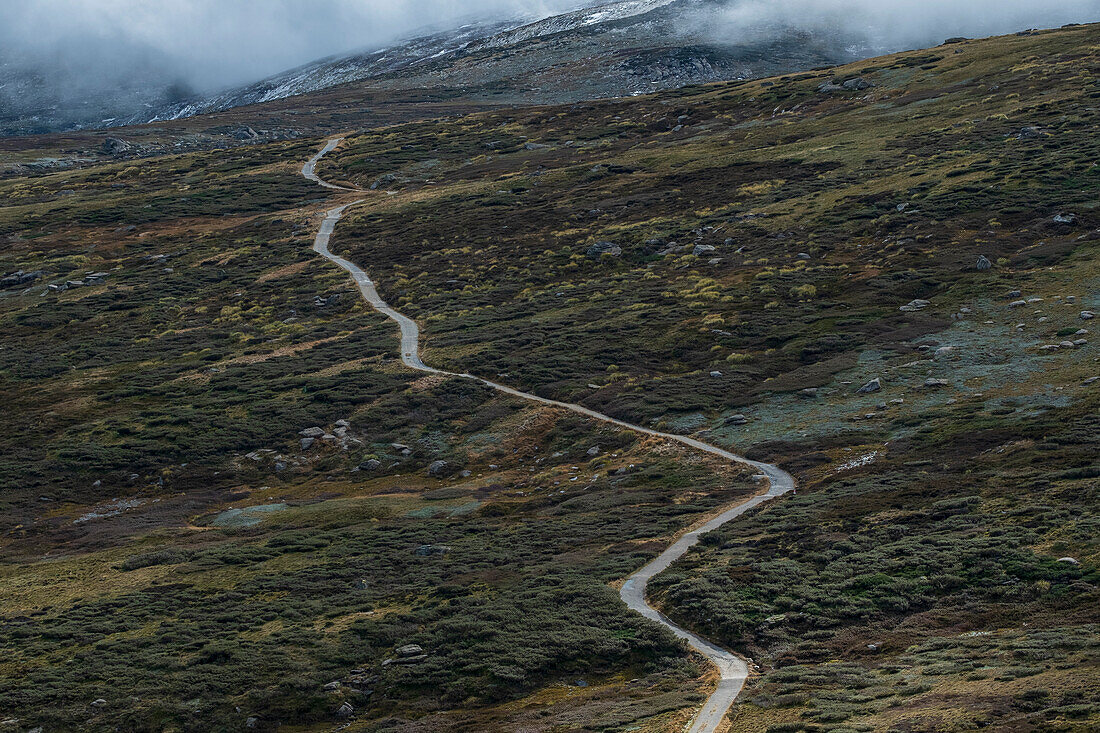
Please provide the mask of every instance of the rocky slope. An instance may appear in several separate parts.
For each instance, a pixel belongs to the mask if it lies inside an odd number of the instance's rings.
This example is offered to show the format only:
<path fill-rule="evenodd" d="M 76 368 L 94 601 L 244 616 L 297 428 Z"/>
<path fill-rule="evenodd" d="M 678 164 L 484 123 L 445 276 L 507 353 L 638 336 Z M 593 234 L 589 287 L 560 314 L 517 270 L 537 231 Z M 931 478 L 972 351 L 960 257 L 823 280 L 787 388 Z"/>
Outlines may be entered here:
<path fill-rule="evenodd" d="M 456 93 L 463 98 L 504 102 L 548 103 L 633 95 L 702 82 L 750 78 L 848 61 L 872 54 L 873 48 L 830 33 L 828 39 L 786 27 L 754 29 L 750 41 L 716 37 L 705 21 L 716 0 L 621 0 L 529 22 L 531 17 L 479 22 L 406 40 L 389 48 L 320 60 L 247 86 L 205 96 L 192 94 L 173 80 L 168 69 L 155 63 L 131 65 L 145 70 L 133 79 L 117 79 L 96 91 L 93 103 L 68 82 L 76 77 L 67 69 L 10 63 L 0 65 L 0 97 L 0 135 L 20 135 L 171 120 L 272 101 L 356 82 L 365 89 L 394 91 L 433 89 Z"/>
<path fill-rule="evenodd" d="M 704 21 L 715 0 L 622 0 L 522 24 L 509 22 L 469 25 L 454 31 L 414 39 L 394 48 L 325 60 L 247 87 L 205 99 L 170 106 L 158 111 L 158 118 L 185 116 L 287 97 L 350 82 L 383 89 L 461 89 L 466 96 L 515 102 L 547 103 L 632 95 L 707 81 L 749 78 L 854 59 L 864 47 L 779 27 L 757 34 L 748 42 L 714 39 Z"/>

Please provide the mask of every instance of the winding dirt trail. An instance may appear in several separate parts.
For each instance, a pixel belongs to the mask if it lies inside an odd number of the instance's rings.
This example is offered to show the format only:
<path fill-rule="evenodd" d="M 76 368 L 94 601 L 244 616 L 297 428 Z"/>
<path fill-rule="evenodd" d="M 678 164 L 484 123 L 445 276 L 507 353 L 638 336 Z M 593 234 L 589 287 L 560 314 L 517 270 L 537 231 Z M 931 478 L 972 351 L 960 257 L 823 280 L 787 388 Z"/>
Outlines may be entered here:
<path fill-rule="evenodd" d="M 700 537 L 766 501 L 793 490 L 795 486 L 793 476 L 774 465 L 753 461 L 708 443 L 686 436 L 657 431 L 617 419 L 582 406 L 537 396 L 470 374 L 445 371 L 427 366 L 419 356 L 419 330 L 416 322 L 392 308 L 381 299 L 374 283 L 362 268 L 330 251 L 329 240 L 346 209 L 364 201 L 360 198 L 327 211 L 315 239 L 313 250 L 349 273 L 357 283 L 364 298 L 373 308 L 396 322 L 400 328 L 402 361 L 406 366 L 419 371 L 477 381 L 498 391 L 530 401 L 567 410 L 636 432 L 680 443 L 694 449 L 755 468 L 769 479 L 769 491 L 729 507 L 701 526 L 682 535 L 655 559 L 627 578 L 620 590 L 620 597 L 629 608 L 664 626 L 710 660 L 720 671 L 720 684 L 693 720 L 688 733 L 713 733 L 718 730 L 727 712 L 740 692 L 748 675 L 748 665 L 744 659 L 675 624 L 646 602 L 645 595 L 647 581 L 667 568 L 699 541 Z M 343 138 L 333 138 L 302 167 L 303 176 L 327 188 L 342 191 L 358 190 L 328 183 L 317 176 L 315 170 L 318 160 L 338 146 Z"/>

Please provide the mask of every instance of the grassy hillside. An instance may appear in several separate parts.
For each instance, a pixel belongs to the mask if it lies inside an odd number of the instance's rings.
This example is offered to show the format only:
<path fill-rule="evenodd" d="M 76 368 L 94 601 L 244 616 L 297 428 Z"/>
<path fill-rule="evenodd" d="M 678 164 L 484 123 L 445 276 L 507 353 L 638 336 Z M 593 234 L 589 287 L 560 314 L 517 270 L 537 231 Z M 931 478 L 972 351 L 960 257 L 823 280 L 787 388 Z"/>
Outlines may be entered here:
<path fill-rule="evenodd" d="M 141 167 L 118 164 L 5 184 L 3 271 L 42 272 L 0 299 L 5 334 L 0 389 L 10 410 L 1 465 L 4 564 L 0 637 L 9 653 L 0 666 L 0 708 L 21 723 L 53 729 L 203 730 L 288 725 L 329 728 L 345 701 L 367 718 L 418 717 L 441 708 L 481 708 L 555 684 L 579 691 L 559 713 L 573 716 L 612 689 L 623 692 L 615 705 L 597 704 L 591 716 L 623 723 L 684 717 L 696 693 L 700 668 L 669 635 L 627 612 L 609 585 L 661 549 L 657 539 L 753 489 L 737 470 L 554 411 L 534 409 L 465 382 L 422 377 L 399 367 L 394 328 L 361 303 L 349 280 L 308 250 L 323 201 L 297 171 L 316 146 L 313 141 L 165 158 Z M 416 643 L 431 656 L 415 665 L 384 665 L 396 648 Z M 326 434 L 306 446 L 301 430 Z"/>
<path fill-rule="evenodd" d="M 716 532 L 651 586 L 668 616 L 751 657 L 760 669 L 732 714 L 734 730 L 1086 730 L 1100 723 L 1096 661 L 1099 365 L 1089 313 L 1100 312 L 1098 120 L 1100 27 L 1086 26 L 942 46 L 804 74 L 575 106 L 513 109 L 357 131 L 319 167 L 322 176 L 363 186 L 366 200 L 339 225 L 332 246 L 370 271 L 387 300 L 422 323 L 425 360 L 745 451 L 796 473 L 799 491 Z M 707 668 L 666 633 L 621 608 L 613 585 L 703 515 L 756 490 L 746 474 L 679 448 L 400 367 L 395 328 L 363 305 L 346 277 L 308 250 L 330 196 L 297 173 L 323 137 L 129 160 L 86 160 L 79 169 L 0 179 L 0 276 L 23 271 L 0 292 L 0 389 L 10 425 L 0 436 L 0 645 L 0 709 L 16 730 L 332 730 L 679 730 L 709 689 Z M 57 143 L 29 141 L 14 164 Z M 308 97 L 294 108 L 333 109 Z"/>
<path fill-rule="evenodd" d="M 941 46 L 817 73 L 691 90 L 682 94 L 560 109 L 510 112 L 360 135 L 330 165 L 329 174 L 386 192 L 358 210 L 341 243 L 380 278 L 387 296 L 425 323 L 430 363 L 508 377 L 536 391 L 669 428 L 700 430 L 797 472 L 801 494 L 722 530 L 653 586 L 669 616 L 756 659 L 764 673 L 734 717 L 736 729 L 941 730 L 980 727 L 1085 728 L 1099 715 L 1095 677 L 1097 439 L 1097 358 L 1084 316 L 1100 304 L 1097 253 L 1100 169 L 1097 165 L 1098 30 L 1084 27 Z"/>

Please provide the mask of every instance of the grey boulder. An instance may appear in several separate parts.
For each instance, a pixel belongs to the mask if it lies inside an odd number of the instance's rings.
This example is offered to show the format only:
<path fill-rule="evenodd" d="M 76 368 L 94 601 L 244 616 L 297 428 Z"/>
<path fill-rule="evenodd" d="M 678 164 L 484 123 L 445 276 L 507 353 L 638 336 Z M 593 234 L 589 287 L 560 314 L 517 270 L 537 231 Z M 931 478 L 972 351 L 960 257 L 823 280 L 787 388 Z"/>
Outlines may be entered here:
<path fill-rule="evenodd" d="M 599 241 L 587 248 L 587 255 L 590 257 L 599 257 L 606 255 L 617 257 L 621 255 L 622 251 L 621 247 L 613 242 L 607 241 Z"/>
<path fill-rule="evenodd" d="M 881 379 L 876 377 L 860 387 L 857 391 L 858 394 L 866 394 L 880 391 L 882 387 L 881 383 Z"/>

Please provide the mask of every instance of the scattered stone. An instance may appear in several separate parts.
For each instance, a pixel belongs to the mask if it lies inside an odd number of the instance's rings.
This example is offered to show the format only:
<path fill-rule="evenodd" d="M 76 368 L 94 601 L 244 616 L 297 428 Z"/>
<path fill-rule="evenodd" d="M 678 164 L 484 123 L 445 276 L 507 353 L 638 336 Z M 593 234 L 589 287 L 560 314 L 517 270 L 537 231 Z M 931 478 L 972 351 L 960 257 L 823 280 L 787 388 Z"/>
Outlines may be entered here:
<path fill-rule="evenodd" d="M 700 256 L 712 253 L 716 251 L 716 247 L 710 245 L 702 244 L 698 244 L 693 247 L 692 254 L 696 256 Z"/>
<path fill-rule="evenodd" d="M 710 372 L 710 376 L 715 378 L 723 376 L 722 372 L 720 371 L 715 370 Z"/>
<path fill-rule="evenodd" d="M 929 378 L 924 382 L 924 386 L 928 388 L 937 388 L 941 387 L 948 386 L 949 382 L 945 379 Z"/>
<path fill-rule="evenodd" d="M 899 307 L 899 310 L 903 312 L 914 312 L 922 310 L 930 305 L 929 301 L 922 299 L 916 299 L 911 301 L 907 304 Z"/>
<path fill-rule="evenodd" d="M 1081 383 L 1086 386 L 1093 384 L 1100 381 L 1100 376 L 1095 376 L 1088 378 Z"/>
<path fill-rule="evenodd" d="M 862 386 L 857 390 L 857 394 L 865 394 L 880 391 L 882 387 L 881 383 L 881 379 L 876 377 Z"/>
<path fill-rule="evenodd" d="M 334 691 L 338 690 L 342 686 L 340 681 L 333 681 L 323 685 L 322 690 L 327 691 Z"/>
<path fill-rule="evenodd" d="M 1078 560 L 1072 557 L 1063 557 L 1058 559 L 1057 561 L 1063 563 L 1074 565 L 1078 565 L 1080 564 Z"/>
<path fill-rule="evenodd" d="M 345 701 L 335 712 L 336 718 L 345 719 L 351 716 L 354 712 L 354 707 L 350 703 Z"/>
<path fill-rule="evenodd" d="M 1063 348 L 1069 348 L 1071 349 L 1075 347 L 1075 345 L 1073 341 L 1066 340 L 1059 343 L 1059 346 Z"/>
<path fill-rule="evenodd" d="M 590 457 L 594 457 L 600 454 L 600 450 L 599 446 L 592 446 L 586 451 L 586 455 Z"/>
<path fill-rule="evenodd" d="M 875 85 L 860 76 L 840 82 L 835 79 L 821 84 L 818 88 L 819 92 L 829 93 L 841 91 L 859 91 L 871 88 Z"/>
<path fill-rule="evenodd" d="M 991 261 L 984 255 L 980 255 L 976 262 L 975 268 L 980 271 L 990 270 L 993 266 Z"/>
<path fill-rule="evenodd" d="M 1016 300 L 1009 303 L 1009 307 L 1015 308 L 1018 307 L 1022 307 L 1027 305 L 1027 301 L 1023 300 Z"/>
<path fill-rule="evenodd" d="M 818 395 L 818 388 L 806 388 L 799 391 L 799 395 L 801 398 L 810 399 L 815 399 Z"/>
<path fill-rule="evenodd" d="M 1071 213 L 1069 214 L 1060 213 L 1051 219 L 1056 223 L 1068 225 L 1076 225 L 1077 221 L 1077 216 Z"/>
<path fill-rule="evenodd" d="M 607 255 L 617 257 L 621 255 L 622 251 L 621 247 L 613 242 L 607 241 L 601 241 L 590 246 L 587 250 L 587 256 L 597 258 L 603 255 Z"/>
<path fill-rule="evenodd" d="M 351 427 L 350 421 L 343 419 L 335 421 L 334 425 L 339 428 L 342 428 L 346 429 Z"/>
<path fill-rule="evenodd" d="M 91 705 L 98 708 L 106 706 L 108 704 L 106 700 L 102 698 L 92 701 Z"/>
<path fill-rule="evenodd" d="M 357 468 L 364 471 L 373 471 L 378 470 L 381 466 L 381 462 L 376 459 L 371 458 L 360 463 Z"/>
<path fill-rule="evenodd" d="M 582 679 L 575 680 L 575 686 L 579 688 L 584 688 L 589 687 L 587 681 Z"/>
<path fill-rule="evenodd" d="M 809 260 L 811 257 L 809 253 L 801 252 L 796 255 L 798 259 L 807 260 Z"/>
<path fill-rule="evenodd" d="M 957 358 L 956 348 L 952 346 L 945 346 L 936 349 L 933 355 L 933 359 L 939 360 L 944 359 Z"/>
<path fill-rule="evenodd" d="M 388 664 L 411 665 L 418 664 L 428 658 L 428 654 L 422 654 L 420 655 L 405 657 L 394 659 L 390 659 L 383 663 L 383 667 Z"/>
<path fill-rule="evenodd" d="M 732 416 L 731 416 L 724 421 L 724 425 L 744 425 L 748 423 L 748 419 L 745 415 L 741 414 L 737 414 Z"/>
<path fill-rule="evenodd" d="M 449 468 L 449 464 L 443 460 L 436 460 L 429 465 L 427 472 L 430 476 L 438 477 L 446 474 Z"/>
<path fill-rule="evenodd" d="M 16 286 L 26 284 L 34 281 L 44 276 L 44 272 L 40 270 L 29 272 L 25 272 L 21 269 L 0 279 L 0 287 Z"/>
<path fill-rule="evenodd" d="M 258 718 L 254 716 L 251 716 L 246 719 L 245 724 L 246 729 L 254 729 L 258 726 L 259 722 Z"/>
<path fill-rule="evenodd" d="M 1019 290 L 1014 290 L 1012 291 L 1008 292 L 1007 297 L 1012 298 L 1019 298 L 1022 294 L 1023 293 Z"/>
<path fill-rule="evenodd" d="M 434 555 L 444 555 L 451 550 L 450 546 L 426 544 L 424 545 L 420 545 L 415 551 L 415 555 L 424 557 Z"/>
<path fill-rule="evenodd" d="M 1081 312 L 1079 317 L 1084 320 L 1090 320 L 1095 318 L 1095 313 L 1091 311 L 1085 310 Z"/>
<path fill-rule="evenodd" d="M 417 656 L 423 654 L 424 650 L 421 646 L 414 644 L 408 644 L 400 647 L 396 650 L 396 654 L 400 657 L 408 657 Z"/>
<path fill-rule="evenodd" d="M 308 450 L 315 443 L 316 439 L 311 437 L 307 437 L 305 438 L 301 438 L 300 441 L 301 450 Z"/>
<path fill-rule="evenodd" d="M 386 174 L 377 178 L 370 186 L 370 190 L 376 190 L 380 187 L 394 183 L 397 179 L 394 174 Z"/>
<path fill-rule="evenodd" d="M 101 151 L 106 154 L 111 155 L 118 155 L 130 151 L 132 147 L 129 143 L 122 139 L 114 137 L 107 137 L 101 145 Z"/>
<path fill-rule="evenodd" d="M 311 427 L 300 431 L 299 435 L 303 437 L 314 438 L 318 438 L 324 435 L 325 431 L 319 427 Z"/>

